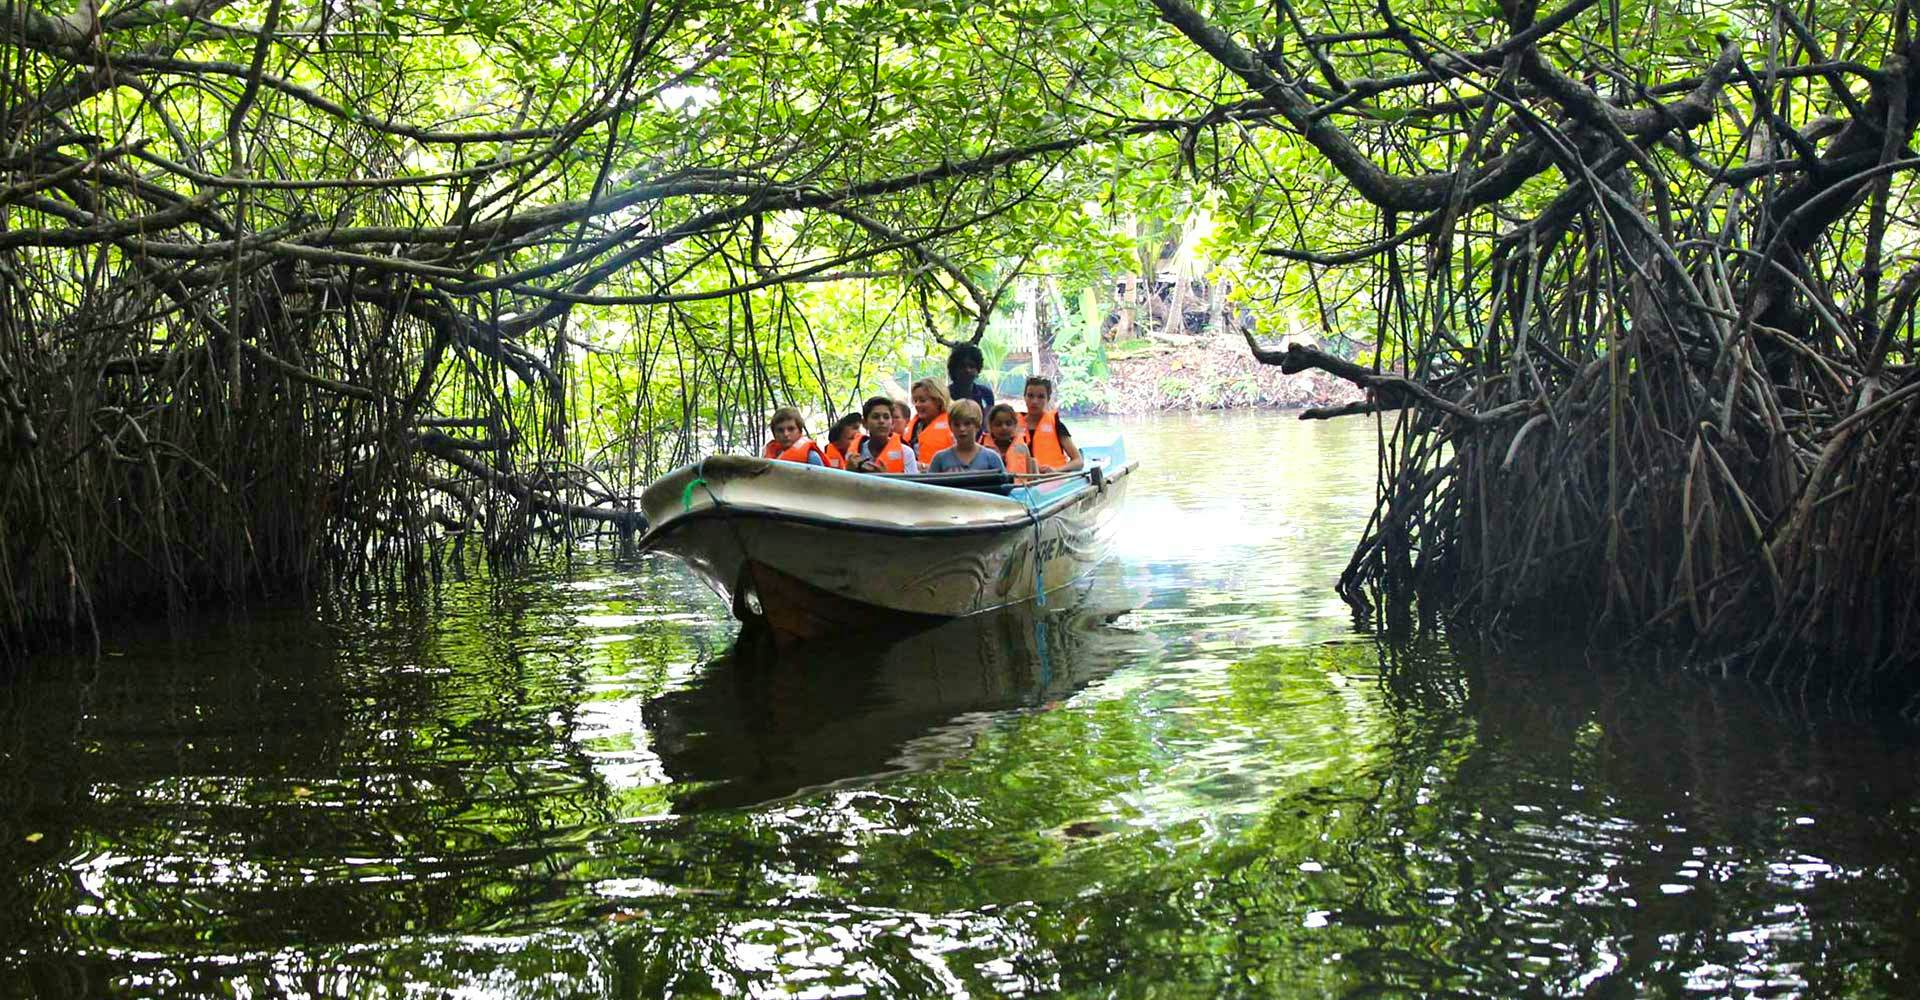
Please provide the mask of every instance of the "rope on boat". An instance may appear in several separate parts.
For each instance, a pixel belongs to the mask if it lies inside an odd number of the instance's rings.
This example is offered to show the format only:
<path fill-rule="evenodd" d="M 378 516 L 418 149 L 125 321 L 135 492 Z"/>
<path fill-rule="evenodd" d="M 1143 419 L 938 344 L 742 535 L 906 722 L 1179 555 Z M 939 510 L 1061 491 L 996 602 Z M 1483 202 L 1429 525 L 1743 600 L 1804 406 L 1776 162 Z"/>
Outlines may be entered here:
<path fill-rule="evenodd" d="M 757 593 L 752 593 L 750 579 L 747 569 L 743 564 L 741 574 L 730 587 L 734 616 L 744 623 L 756 618 L 764 620 L 764 612 Z M 728 506 L 714 491 L 704 475 L 707 459 L 701 459 L 694 476 L 683 489 L 681 497 L 683 513 L 691 510 L 694 488 L 706 488 L 713 508 L 717 510 Z M 727 519 L 726 524 L 730 528 L 734 543 L 740 552 L 745 553 L 747 549 L 738 519 Z"/>
<path fill-rule="evenodd" d="M 1035 639 L 1040 669 L 1040 683 L 1043 691 L 1050 687 L 1053 681 L 1053 673 L 1048 644 L 1048 623 L 1044 614 L 1047 606 L 1044 579 L 1044 566 L 1041 559 L 1042 523 L 1036 510 L 1034 489 L 1028 488 L 1022 496 L 1022 502 L 1034 527 L 1034 537 L 1032 545 L 1033 567 L 1035 578 Z M 1099 466 L 1089 466 L 1080 470 L 1035 477 L 1024 481 L 1022 485 L 1029 487 L 1042 483 L 1084 477 L 1098 488 L 1104 476 Z"/>
<path fill-rule="evenodd" d="M 690 510 L 695 488 L 707 486 L 707 481 L 703 478 L 697 476 L 688 482 L 682 493 L 681 498 L 683 513 Z"/>
<path fill-rule="evenodd" d="M 1033 491 L 1029 488 L 1022 497 L 1022 502 L 1033 526 L 1032 563 L 1035 580 L 1035 607 L 1042 610 L 1046 606 L 1042 557 L 1042 523 L 1037 514 L 1033 499 Z"/>
<path fill-rule="evenodd" d="M 695 487 L 706 487 L 711 502 L 716 508 L 724 505 L 719 497 L 715 495 L 704 475 L 706 460 L 702 459 L 695 471 L 695 475 L 684 488 L 681 495 L 682 509 L 683 513 L 690 511 Z"/>
<path fill-rule="evenodd" d="M 1046 602 L 1042 556 L 1042 522 L 1038 516 L 1033 487 L 1040 484 L 1079 478 L 1086 478 L 1093 483 L 1098 466 L 1089 466 L 1069 472 L 1046 474 L 1029 478 L 1022 476 L 1016 478 L 1026 490 L 1020 499 L 1034 528 L 1034 537 L 1032 545 L 1032 560 L 1035 579 L 1035 594 L 1034 601 L 1037 609 L 1045 610 Z"/>

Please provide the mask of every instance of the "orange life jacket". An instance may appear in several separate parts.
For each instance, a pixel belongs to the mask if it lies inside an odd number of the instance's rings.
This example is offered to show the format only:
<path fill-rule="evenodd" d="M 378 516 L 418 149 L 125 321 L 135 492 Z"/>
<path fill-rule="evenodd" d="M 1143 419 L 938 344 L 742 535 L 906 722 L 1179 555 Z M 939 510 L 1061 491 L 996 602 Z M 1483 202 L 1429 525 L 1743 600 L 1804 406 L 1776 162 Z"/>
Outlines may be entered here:
<path fill-rule="evenodd" d="M 1019 454 L 1014 454 L 1014 448 L 1023 446 L 1017 439 L 1004 451 L 999 452 L 1006 471 L 1013 474 L 1030 474 L 1036 471 L 1033 465 L 1031 455 L 1024 450 Z"/>
<path fill-rule="evenodd" d="M 1036 464 L 1057 468 L 1067 464 L 1068 459 L 1060 444 L 1057 429 L 1057 411 L 1048 410 L 1041 415 L 1027 435 L 1026 444 Z"/>
<path fill-rule="evenodd" d="M 762 457 L 769 459 L 778 459 L 783 449 L 776 440 L 769 440 L 762 449 Z"/>
<path fill-rule="evenodd" d="M 864 433 L 860 433 L 856 436 L 848 451 L 842 452 L 838 446 L 830 442 L 823 447 L 823 454 L 827 465 L 832 468 L 839 469 L 847 469 L 851 463 L 853 456 L 859 455 L 868 435 Z"/>
<path fill-rule="evenodd" d="M 902 443 L 898 434 L 890 434 L 884 445 L 874 457 L 875 461 L 880 465 L 883 471 L 893 473 L 905 473 L 906 446 Z"/>
<path fill-rule="evenodd" d="M 953 446 L 956 442 L 950 430 L 948 414 L 940 413 L 924 427 L 920 427 L 920 418 L 916 415 L 908 428 L 908 438 L 915 441 L 916 452 L 920 463 L 923 467 L 930 465 L 933 456 L 940 451 Z"/>
<path fill-rule="evenodd" d="M 808 454 L 821 454 L 822 464 L 826 463 L 826 457 L 816 442 L 809 438 L 803 436 L 794 444 L 775 456 L 776 460 L 786 461 L 807 464 Z"/>

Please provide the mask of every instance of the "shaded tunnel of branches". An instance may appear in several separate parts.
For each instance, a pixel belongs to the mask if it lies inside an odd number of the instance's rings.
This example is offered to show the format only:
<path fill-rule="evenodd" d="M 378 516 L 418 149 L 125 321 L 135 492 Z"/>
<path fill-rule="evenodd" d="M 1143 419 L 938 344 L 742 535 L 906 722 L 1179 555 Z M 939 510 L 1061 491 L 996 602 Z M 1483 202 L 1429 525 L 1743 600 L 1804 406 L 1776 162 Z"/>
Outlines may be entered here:
<path fill-rule="evenodd" d="M 974 144 L 975 155 L 909 162 L 857 156 L 823 114 L 721 129 L 676 112 L 667 98 L 731 54 L 728 40 L 706 35 L 697 4 L 553 5 L 524 15 L 562 23 L 574 47 L 554 56 L 555 81 L 505 85 L 456 114 L 412 40 L 438 37 L 429 15 L 396 25 L 392 9 L 268 0 L 257 23 L 234 25 L 230 0 L 191 0 L 103 9 L 87 0 L 67 17 L 12 4 L 0 22 L 0 117 L 7 125 L 0 282 L 0 637 L 50 625 L 85 628 L 98 612 L 343 580 L 400 587 L 420 585 L 448 544 L 513 559 L 547 538 L 564 545 L 585 531 L 641 528 L 634 491 L 656 472 L 745 435 L 779 402 L 843 407 L 806 318 L 781 300 L 782 288 L 855 275 L 891 281 L 895 311 L 983 322 L 994 294 L 933 244 L 1028 201 L 1037 171 L 1085 138 Z M 592 323 L 624 327 L 615 349 L 577 333 L 584 306 Z M 629 374 L 589 385 L 573 375 L 586 358 Z M 597 408 L 600 440 L 575 440 L 581 407 Z"/>
<path fill-rule="evenodd" d="M 740 57 L 712 6 L 646 3 L 569 8 L 577 45 L 543 56 L 567 86 L 506 85 L 470 110 L 440 109 L 418 63 L 397 62 L 392 11 L 267 0 L 243 26 L 225 0 L 103 7 L 86 0 L 66 16 L 10 5 L 0 59 L 0 117 L 7 125 L 0 247 L 0 632 L 144 600 L 347 578 L 418 583 L 446 539 L 472 540 L 499 556 L 594 526 L 634 530 L 631 490 L 676 461 L 730 443 L 777 401 L 845 407 L 803 312 L 783 305 L 784 289 L 855 274 L 880 276 L 936 339 L 985 328 L 1011 248 L 981 236 L 1053 190 L 1064 164 L 1091 146 L 1170 148 L 1198 183 L 1221 184 L 1226 212 L 1275 221 L 1263 253 L 1308 309 L 1328 310 L 1329 286 L 1360 290 L 1378 348 L 1371 365 L 1251 344 L 1264 362 L 1331 371 L 1368 389 L 1366 403 L 1310 416 L 1379 415 L 1382 429 L 1379 504 L 1339 588 L 1365 608 L 1420 596 L 1482 626 L 1574 623 L 1621 636 L 1676 636 L 1775 674 L 1799 672 L 1798 650 L 1838 651 L 1861 682 L 1913 661 L 1920 533 L 1911 490 L 1920 446 L 1913 177 L 1919 51 L 1909 2 L 1612 5 L 1501 0 L 1497 12 L 1431 3 L 1149 1 L 1062 11 L 1039 1 L 994 6 L 991 16 L 1048 18 L 1090 40 L 1084 60 L 1041 33 L 1003 51 L 974 37 L 968 57 L 1045 109 L 1008 126 L 991 109 L 926 130 L 968 141 L 900 152 L 814 95 L 786 118 L 662 127 L 662 106 L 702 87 L 711 66 Z M 622 323 L 620 399 L 583 398 L 575 370 L 607 352 L 581 325 Z M 577 438 L 581 406 L 616 412 L 621 432 L 587 446 Z M 1119 80 L 1143 81 L 1153 100 L 1127 107 L 1108 93 Z M 881 73 L 849 56 L 845 80 Z"/>

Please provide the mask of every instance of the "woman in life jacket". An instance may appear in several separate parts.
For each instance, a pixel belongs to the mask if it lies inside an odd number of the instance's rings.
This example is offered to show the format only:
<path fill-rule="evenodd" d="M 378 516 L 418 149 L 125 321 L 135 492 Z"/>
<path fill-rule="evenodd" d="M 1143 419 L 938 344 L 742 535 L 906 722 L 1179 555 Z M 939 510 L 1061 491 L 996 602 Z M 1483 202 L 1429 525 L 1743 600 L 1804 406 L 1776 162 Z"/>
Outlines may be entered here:
<path fill-rule="evenodd" d="M 824 467 L 827 463 L 820 447 L 807 435 L 801 413 L 795 407 L 781 407 L 775 411 L 769 421 L 769 428 L 774 438 L 767 450 L 772 451 L 777 445 L 779 450 L 770 456 L 774 459 Z"/>
<path fill-rule="evenodd" d="M 864 437 L 864 426 L 861 414 L 849 412 L 837 420 L 831 430 L 823 454 L 828 467 L 844 470 L 848 468 Z"/>
<path fill-rule="evenodd" d="M 948 411 L 952 403 L 944 386 L 934 379 L 923 379 L 912 383 L 910 395 L 915 414 L 903 437 L 906 443 L 913 447 L 922 466 L 930 465 L 933 455 L 954 445 L 955 441 L 950 429 Z"/>
<path fill-rule="evenodd" d="M 1021 423 L 1018 414 L 1010 404 L 998 403 L 990 409 L 987 416 L 988 442 L 1001 456 L 1004 468 L 1011 474 L 1029 474 L 1035 471 L 1031 455 L 1021 439 Z"/>
<path fill-rule="evenodd" d="M 1083 467 L 1083 459 L 1066 426 L 1052 407 L 1053 384 L 1051 379 L 1033 375 L 1027 381 L 1023 392 L 1027 407 L 1025 443 L 1035 464 L 1035 471 L 1042 473 L 1077 471 Z"/>
<path fill-rule="evenodd" d="M 849 467 L 852 471 L 875 473 L 917 473 L 921 470 L 913 449 L 906 445 L 893 430 L 894 420 L 893 401 L 883 396 L 876 396 L 865 401 L 863 409 L 866 437 L 854 451 Z"/>

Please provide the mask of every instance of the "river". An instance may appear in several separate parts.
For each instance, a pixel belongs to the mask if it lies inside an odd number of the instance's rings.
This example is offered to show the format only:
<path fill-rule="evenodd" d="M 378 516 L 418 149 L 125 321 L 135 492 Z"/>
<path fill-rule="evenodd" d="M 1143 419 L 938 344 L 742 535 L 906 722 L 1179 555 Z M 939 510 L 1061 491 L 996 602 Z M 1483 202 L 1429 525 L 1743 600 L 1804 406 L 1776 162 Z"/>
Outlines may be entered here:
<path fill-rule="evenodd" d="M 1912 996 L 1920 991 L 1920 746 L 1909 729 L 1868 715 L 1565 648 L 1485 648 L 1429 636 L 1377 641 L 1330 592 L 1373 500 L 1373 425 L 1235 414 L 1069 421 L 1083 442 L 1123 432 L 1140 470 L 1112 561 L 1050 607 L 952 623 L 883 648 L 853 643 L 787 653 L 736 645 L 724 607 L 673 562 L 592 557 L 509 581 L 449 581 L 431 601 L 369 600 L 325 614 L 259 608 L 182 633 L 115 630 L 100 657 L 42 656 L 0 684 L 0 997 L 1154 996 Z"/>

